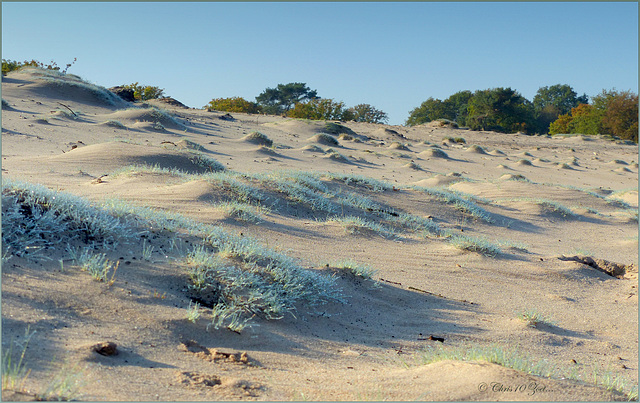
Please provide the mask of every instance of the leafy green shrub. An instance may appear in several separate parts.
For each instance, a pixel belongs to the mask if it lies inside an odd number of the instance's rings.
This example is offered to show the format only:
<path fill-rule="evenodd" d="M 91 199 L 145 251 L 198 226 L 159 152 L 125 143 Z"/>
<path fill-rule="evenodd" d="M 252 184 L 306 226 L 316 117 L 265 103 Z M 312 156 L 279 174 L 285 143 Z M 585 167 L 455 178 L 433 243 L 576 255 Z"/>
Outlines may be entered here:
<path fill-rule="evenodd" d="M 302 102 L 296 103 L 294 107 L 286 113 L 288 117 L 315 120 L 338 120 L 342 119 L 345 109 L 345 104 L 342 102 L 330 99 L 316 98 Z"/>
<path fill-rule="evenodd" d="M 359 104 L 355 106 L 344 111 L 341 120 L 347 121 L 352 120 L 357 122 L 376 123 L 384 123 L 388 122 L 388 115 L 384 112 L 375 108 L 368 104 Z"/>
<path fill-rule="evenodd" d="M 77 58 L 74 58 L 73 62 L 66 65 L 66 66 L 61 72 L 60 68 L 55 61 L 51 61 L 49 64 L 45 64 L 34 59 L 30 61 L 19 62 L 5 59 L 2 59 L 2 75 L 6 76 L 8 72 L 17 70 L 23 67 L 35 67 L 49 70 L 53 70 L 60 71 L 62 74 L 66 74 L 67 70 L 77 61 Z"/>
<path fill-rule="evenodd" d="M 204 108 L 210 111 L 214 110 L 219 111 L 231 112 L 246 113 L 253 114 L 260 113 L 260 108 L 257 103 L 248 101 L 241 97 L 232 97 L 230 98 L 216 98 L 211 100 Z"/>
<path fill-rule="evenodd" d="M 164 90 L 158 87 L 152 86 L 142 86 L 138 82 L 122 86 L 126 89 L 130 89 L 134 91 L 134 97 L 136 100 L 140 100 L 144 101 L 147 100 L 160 98 L 164 96 Z"/>

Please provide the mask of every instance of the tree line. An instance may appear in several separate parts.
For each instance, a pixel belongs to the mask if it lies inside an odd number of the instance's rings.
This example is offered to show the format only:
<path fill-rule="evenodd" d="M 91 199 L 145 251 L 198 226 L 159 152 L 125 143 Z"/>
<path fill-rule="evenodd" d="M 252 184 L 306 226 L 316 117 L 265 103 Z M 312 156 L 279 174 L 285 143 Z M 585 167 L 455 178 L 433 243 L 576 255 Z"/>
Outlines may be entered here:
<path fill-rule="evenodd" d="M 599 94 L 590 98 L 585 94 L 578 96 L 571 86 L 564 84 L 540 87 L 531 102 L 515 90 L 503 87 L 474 91 L 460 91 L 443 100 L 430 97 L 419 106 L 410 111 L 405 124 L 411 126 L 427 123 L 434 120 L 445 119 L 472 130 L 488 130 L 507 133 L 521 132 L 528 134 L 609 134 L 638 143 L 638 95 L 630 91 L 604 90 Z M 295 82 L 286 84 L 279 84 L 274 88 L 267 88 L 252 101 L 237 97 L 212 99 L 204 108 L 210 110 L 247 113 L 260 113 L 315 120 L 335 120 L 374 123 L 388 123 L 388 114 L 366 103 L 349 107 L 339 100 L 318 97 L 317 90 L 312 90 L 304 83 Z M 2 59 L 2 74 L 25 67 L 36 67 L 60 71 L 64 75 L 75 59 L 61 70 L 54 61 L 46 65 L 36 60 L 20 62 Z M 137 82 L 123 87 L 134 90 L 134 99 L 143 101 L 164 96 L 164 90 L 158 87 L 141 85 Z"/>
<path fill-rule="evenodd" d="M 507 133 L 522 132 L 528 134 L 567 134 L 571 133 L 592 134 L 611 134 L 627 140 L 638 141 L 638 95 L 628 91 L 605 90 L 590 99 L 586 94 L 579 96 L 570 85 L 557 84 L 540 88 L 531 102 L 511 88 L 497 88 L 474 91 L 460 91 L 443 100 L 431 97 L 410 112 L 406 125 L 411 126 L 422 124 L 439 119 L 446 119 L 473 130 L 489 130 Z"/>
<path fill-rule="evenodd" d="M 346 106 L 343 102 L 332 99 L 319 97 L 316 90 L 312 90 L 304 83 L 279 84 L 274 88 L 267 88 L 256 97 L 256 101 L 252 102 L 240 97 L 224 98 L 215 98 L 205 106 L 205 109 L 232 112 L 255 113 L 262 113 L 276 115 L 281 115 L 294 118 L 317 120 L 335 120 L 374 123 L 386 123 L 388 119 L 388 114 L 368 104 L 359 104 L 352 107 Z"/>

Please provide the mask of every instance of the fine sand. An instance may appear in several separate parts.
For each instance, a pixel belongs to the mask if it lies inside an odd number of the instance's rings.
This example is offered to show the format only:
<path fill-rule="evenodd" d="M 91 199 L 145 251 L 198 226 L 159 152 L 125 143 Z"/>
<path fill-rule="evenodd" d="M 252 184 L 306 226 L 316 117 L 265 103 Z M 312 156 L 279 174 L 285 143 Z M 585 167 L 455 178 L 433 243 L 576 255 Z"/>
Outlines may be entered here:
<path fill-rule="evenodd" d="M 212 326 L 212 308 L 204 306 L 196 322 L 187 321 L 187 307 L 195 300 L 184 257 L 201 238 L 156 228 L 103 251 L 111 261 L 120 261 L 112 286 L 96 280 L 76 266 L 62 244 L 35 255 L 6 253 L 2 266 L 2 348 L 17 350 L 26 330 L 34 332 L 24 354 L 24 367 L 30 370 L 22 391 L 3 390 L 2 399 L 32 399 L 42 394 L 56 377 L 73 376 L 79 381 L 75 396 L 82 400 L 509 400 L 577 401 L 625 400 L 628 396 L 593 384 L 594 375 L 625 379 L 624 393 L 638 383 L 638 147 L 602 138 L 533 136 L 470 131 L 436 124 L 407 127 L 348 122 L 337 125 L 271 116 L 210 112 L 153 101 L 144 105 L 127 103 L 62 77 L 49 78 L 27 72 L 13 72 L 3 78 L 2 143 L 2 178 L 42 185 L 99 203 L 109 198 L 181 215 L 205 224 L 218 225 L 234 236 L 256 239 L 262 246 L 291 257 L 301 267 L 331 281 L 343 299 L 314 306 L 301 302 L 280 320 L 269 320 L 258 313 L 240 333 Z M 328 190 L 316 203 L 363 197 L 374 203 L 362 208 L 342 205 L 334 211 L 304 203 L 260 178 L 283 176 L 292 184 L 295 170 L 314 173 Z M 228 182 L 208 180 L 206 174 L 223 166 L 227 171 L 248 174 L 233 178 L 262 191 L 264 199 L 250 201 L 259 219 L 247 221 L 223 208 L 221 203 L 241 199 Z M 475 347 L 515 352 L 518 362 L 545 363 L 557 373 L 552 378 L 479 360 L 455 360 L 456 356 Z M 438 224 L 440 235 L 395 225 L 392 232 L 345 222 L 352 215 L 391 228 L 392 219 L 411 216 L 417 221 Z M 354 182 L 332 179 L 325 173 L 359 175 L 388 183 L 382 191 Z M 586 263 L 585 256 L 625 265 L 627 269 L 616 278 Z M 375 269 L 372 280 L 355 276 L 335 266 L 346 259 Z M 518 316 L 526 310 L 543 315 L 547 320 L 530 327 Z M 91 346 L 109 342 L 117 344 L 118 355 L 100 355 Z M 479 237 L 499 249 L 474 252 Z M 449 353 L 443 360 L 427 364 L 426 357 L 442 350 Z M 457 236 L 469 237 L 467 248 L 451 241 Z M 445 199 L 455 191 L 461 200 Z"/>

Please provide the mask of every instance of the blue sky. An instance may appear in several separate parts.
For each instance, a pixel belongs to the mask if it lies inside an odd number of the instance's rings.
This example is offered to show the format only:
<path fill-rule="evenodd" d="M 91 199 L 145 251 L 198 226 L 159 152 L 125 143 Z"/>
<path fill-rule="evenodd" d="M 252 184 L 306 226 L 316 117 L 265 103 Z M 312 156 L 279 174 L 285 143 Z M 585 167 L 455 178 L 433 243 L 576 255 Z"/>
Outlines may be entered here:
<path fill-rule="evenodd" d="M 61 66 L 78 58 L 68 72 L 105 87 L 136 82 L 165 88 L 165 93 L 192 107 L 202 107 L 213 98 L 239 96 L 252 100 L 267 87 L 275 87 L 278 83 L 304 82 L 322 97 L 342 101 L 349 106 L 366 102 L 388 113 L 391 124 L 403 124 L 411 110 L 429 97 L 444 99 L 458 91 L 510 86 L 531 101 L 540 87 L 557 84 L 570 84 L 578 94 L 596 95 L 603 89 L 638 90 L 638 6 L 636 2 L 568 3 L 450 3 L 338 3 L 6 3 L 2 4 L 2 58 L 14 60 L 36 59 L 45 62 L 54 60 Z"/>

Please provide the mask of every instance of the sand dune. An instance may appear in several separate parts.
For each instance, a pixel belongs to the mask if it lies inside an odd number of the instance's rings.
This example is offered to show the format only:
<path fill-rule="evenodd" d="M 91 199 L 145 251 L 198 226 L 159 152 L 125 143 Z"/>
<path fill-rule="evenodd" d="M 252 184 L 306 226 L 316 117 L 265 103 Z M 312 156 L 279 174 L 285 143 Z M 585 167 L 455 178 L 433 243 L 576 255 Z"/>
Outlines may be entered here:
<path fill-rule="evenodd" d="M 160 100 L 143 106 L 126 103 L 74 76 L 50 76 L 36 72 L 12 72 L 2 82 L 2 97 L 10 106 L 2 110 L 3 188 L 2 336 L 3 340 L 22 340 L 26 329 L 34 331 L 23 361 L 31 371 L 22 391 L 3 390 L 3 400 L 40 398 L 63 362 L 85 383 L 75 390 L 82 400 L 507 400 L 584 401 L 625 400 L 638 379 L 638 190 L 638 147 L 598 137 L 555 137 L 471 131 L 436 122 L 411 128 L 362 123 L 311 121 L 232 113 L 233 119 L 218 119 L 226 113 L 189 109 Z M 616 278 L 578 256 L 616 263 L 625 274 Z M 593 372 L 626 380 L 615 392 L 593 381 Z M 80 263 L 82 251 L 98 260 L 99 271 Z M 15 181 L 41 184 L 54 193 Z M 109 276 L 95 280 L 103 268 Z"/>

